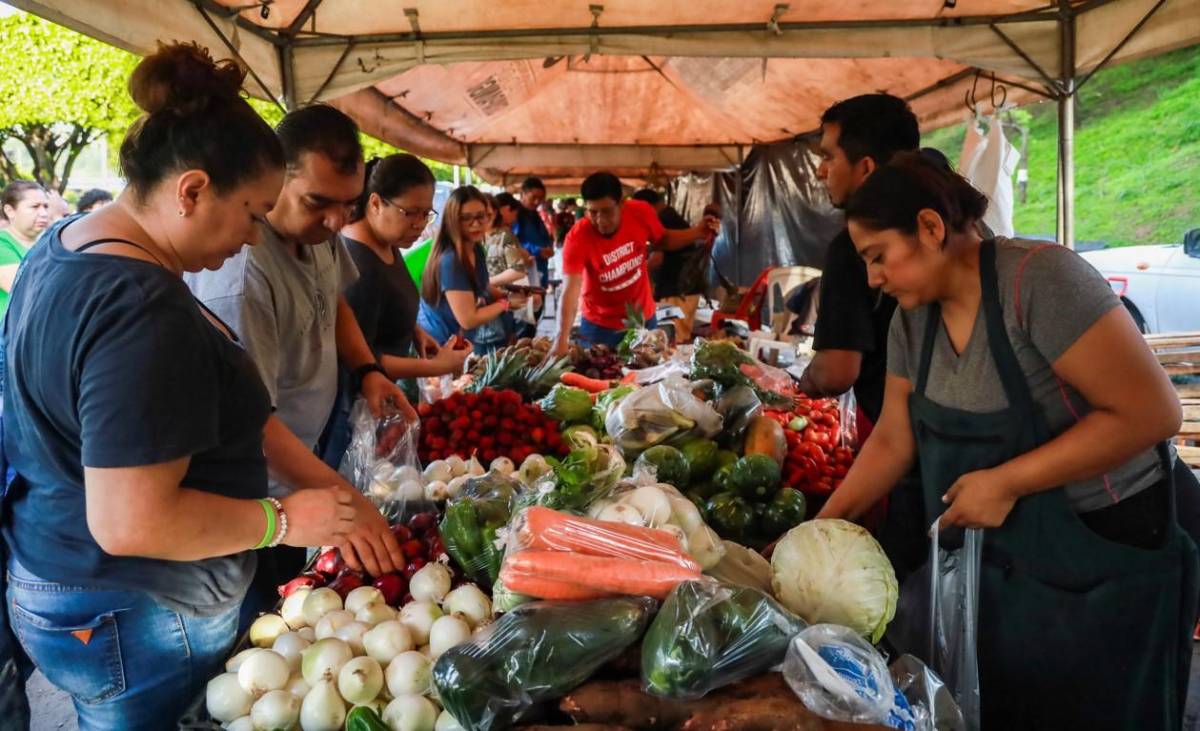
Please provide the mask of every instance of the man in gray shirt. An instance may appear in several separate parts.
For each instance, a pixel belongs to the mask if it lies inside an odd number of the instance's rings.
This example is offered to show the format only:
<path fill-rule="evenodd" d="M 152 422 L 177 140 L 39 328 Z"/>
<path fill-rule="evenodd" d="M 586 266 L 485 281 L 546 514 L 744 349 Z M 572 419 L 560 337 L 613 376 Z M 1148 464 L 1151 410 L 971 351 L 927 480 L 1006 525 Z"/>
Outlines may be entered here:
<path fill-rule="evenodd" d="M 273 402 L 274 413 L 265 427 L 264 447 L 271 479 L 270 494 L 278 496 L 300 489 L 338 485 L 354 493 L 360 525 L 341 548 L 349 565 L 376 575 L 404 568 L 404 555 L 380 512 L 313 452 L 331 412 L 338 386 L 338 360 L 354 373 L 362 394 L 377 415 L 389 398 L 411 418 L 416 416 L 403 394 L 377 364 L 342 293 L 358 277 L 353 262 L 336 236 L 363 187 L 363 154 L 354 122 L 332 107 L 317 104 L 288 114 L 276 129 L 284 148 L 288 174 L 275 207 L 259 223 L 261 243 L 245 247 L 219 269 L 185 276 L 192 293 L 232 329 L 255 362 Z M 257 582 L 260 594 L 293 577 L 303 565 L 304 554 L 284 549 Z"/>

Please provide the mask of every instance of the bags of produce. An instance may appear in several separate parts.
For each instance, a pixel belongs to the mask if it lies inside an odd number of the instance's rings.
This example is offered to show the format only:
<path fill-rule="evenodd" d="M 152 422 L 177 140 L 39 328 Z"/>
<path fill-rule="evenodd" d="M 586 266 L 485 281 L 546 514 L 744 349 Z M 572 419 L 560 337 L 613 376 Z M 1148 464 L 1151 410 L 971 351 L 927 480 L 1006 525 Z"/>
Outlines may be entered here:
<path fill-rule="evenodd" d="M 447 552 L 471 580 L 490 587 L 499 575 L 503 553 L 503 541 L 500 533 L 508 524 L 521 485 L 512 478 L 499 473 L 489 473 L 482 477 L 470 480 L 457 497 L 449 501 L 439 527 L 442 540 Z"/>
<path fill-rule="evenodd" d="M 340 464 L 339 473 L 375 504 L 391 522 L 401 521 L 416 513 L 432 509 L 434 505 L 427 498 L 418 455 L 420 439 L 420 423 L 407 421 L 393 406 L 378 420 L 373 416 L 365 400 L 359 399 L 351 410 L 350 421 L 352 431 L 351 440 Z"/>
<path fill-rule="evenodd" d="M 560 460 L 546 458 L 550 471 L 534 481 L 531 489 L 526 492 L 519 501 L 521 506 L 540 505 L 559 510 L 582 512 L 587 510 L 592 504 L 606 496 L 618 482 L 626 467 L 625 460 L 613 445 L 599 443 L 595 436 L 579 430 L 572 435 L 572 441 L 576 445 L 567 456 Z"/>
<path fill-rule="evenodd" d="M 763 555 L 733 541 L 726 540 L 722 541 L 725 552 L 720 562 L 705 571 L 707 575 L 727 585 L 749 587 L 770 594 L 772 590 L 770 563 Z"/>
<path fill-rule="evenodd" d="M 589 425 L 599 433 L 605 433 L 607 416 L 610 410 L 621 400 L 639 388 L 630 384 L 624 384 L 602 392 L 598 394 L 590 416 Z"/>
<path fill-rule="evenodd" d="M 509 532 L 509 547 L 500 576 L 507 590 L 544 599 L 574 600 L 589 599 L 624 594 L 662 599 L 681 581 L 699 579 L 701 567 L 685 553 L 676 535 L 657 529 L 589 519 L 535 506 L 523 510 Z"/>
<path fill-rule="evenodd" d="M 624 523 L 667 531 L 677 538 L 684 551 L 704 569 L 715 566 L 724 555 L 724 548 L 717 533 L 706 524 L 699 508 L 671 484 L 646 482 L 640 474 L 632 481 L 620 483 L 608 498 L 593 505 L 589 511 L 589 516 L 598 520 Z"/>
<path fill-rule="evenodd" d="M 545 414 L 562 424 L 574 424 L 586 421 L 589 417 L 593 406 L 590 394 L 581 388 L 575 388 L 561 383 L 554 386 L 539 404 Z"/>
<path fill-rule="evenodd" d="M 766 671 L 783 661 L 791 638 L 806 627 L 804 622 L 787 611 L 768 595 L 752 588 L 723 585 L 714 581 L 691 581 L 679 585 L 666 600 L 642 642 L 642 687 L 656 695 L 684 699 L 699 698 L 714 689 Z"/>
<path fill-rule="evenodd" d="M 656 602 L 646 598 L 621 597 L 565 605 L 554 602 L 534 602 L 517 607 L 474 636 L 471 641 L 453 647 L 442 654 L 433 666 L 433 681 L 441 704 L 465 730 L 476 731 L 505 728 L 521 719 L 533 705 L 562 696 L 589 678 L 598 668 L 622 653 L 640 637 L 653 613 Z"/>
<path fill-rule="evenodd" d="M 693 350 L 691 379 L 712 379 L 727 389 L 743 385 L 752 388 L 763 403 L 769 405 L 785 406 L 791 403 L 791 378 L 784 372 L 765 365 L 729 341 L 710 341 L 700 342 Z M 775 372 L 782 373 L 782 378 Z"/>
<path fill-rule="evenodd" d="M 893 568 L 878 542 L 865 528 L 843 520 L 820 519 L 807 522 L 792 529 L 777 543 L 771 559 L 774 594 L 789 609 L 810 623 L 832 623 L 847 626 L 873 642 L 878 642 L 895 613 L 898 596 L 898 584 Z"/>
<path fill-rule="evenodd" d="M 627 454 L 641 452 L 678 434 L 687 433 L 706 438 L 714 437 L 721 431 L 722 418 L 710 405 L 694 395 L 692 384 L 680 376 L 673 376 L 656 385 L 640 389 L 630 394 L 608 411 L 605 423 L 606 430 L 613 442 Z"/>
<path fill-rule="evenodd" d="M 853 631 L 845 627 L 831 624 L 818 624 L 800 632 L 787 648 L 783 671 L 785 680 L 809 710 L 829 720 L 881 725 L 904 731 L 916 731 L 925 728 L 923 713 L 920 726 L 906 697 L 896 688 L 883 656 Z"/>
<path fill-rule="evenodd" d="M 655 481 L 666 483 L 682 488 L 688 484 L 690 475 L 688 464 L 681 451 L 669 445 L 657 445 L 646 450 L 639 455 L 634 465 L 634 474 L 645 473 L 654 477 Z M 715 458 L 715 449 L 712 456 Z"/>

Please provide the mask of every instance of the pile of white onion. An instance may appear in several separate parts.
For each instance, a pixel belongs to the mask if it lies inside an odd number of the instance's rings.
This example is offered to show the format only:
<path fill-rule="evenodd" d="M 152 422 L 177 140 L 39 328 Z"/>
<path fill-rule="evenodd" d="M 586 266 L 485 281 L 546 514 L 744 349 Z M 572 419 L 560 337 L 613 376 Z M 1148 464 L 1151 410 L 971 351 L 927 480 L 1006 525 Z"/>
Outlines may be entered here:
<path fill-rule="evenodd" d="M 489 597 L 472 583 L 451 590 L 451 574 L 443 564 L 430 563 L 414 574 L 408 586 L 414 600 L 397 611 L 386 604 L 380 590 L 370 586 L 357 587 L 343 599 L 331 588 L 299 588 L 285 599 L 278 614 L 262 614 L 249 629 L 252 646 L 229 659 L 225 672 L 208 682 L 206 698 L 209 715 L 231 731 L 298 728 L 302 731 L 341 731 L 350 708 L 361 705 L 373 707 L 392 731 L 461 731 L 457 722 L 437 705 L 432 683 L 432 663 L 443 652 L 470 639 L 474 631 L 490 621 L 492 611 Z"/>

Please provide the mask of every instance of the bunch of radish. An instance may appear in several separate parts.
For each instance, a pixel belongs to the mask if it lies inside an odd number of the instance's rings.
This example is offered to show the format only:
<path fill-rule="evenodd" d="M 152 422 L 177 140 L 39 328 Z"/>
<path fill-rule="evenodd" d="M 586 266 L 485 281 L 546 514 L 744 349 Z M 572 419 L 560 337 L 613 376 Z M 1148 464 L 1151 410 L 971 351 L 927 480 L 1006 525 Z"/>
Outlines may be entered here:
<path fill-rule="evenodd" d="M 253 647 L 234 656 L 226 665 L 226 672 L 208 683 L 207 706 L 210 716 L 234 729 L 300 728 L 304 731 L 334 731 L 342 728 L 349 708 L 360 705 L 373 707 L 392 730 L 429 731 L 459 728 L 452 718 L 440 709 L 433 691 L 431 671 L 433 660 L 450 648 L 471 639 L 473 632 L 490 621 L 493 610 L 486 594 L 472 583 L 452 588 L 453 577 L 447 565 L 435 561 L 418 568 L 407 582 L 407 592 L 398 610 L 380 587 L 362 584 L 342 594 L 330 586 L 292 586 L 278 613 L 262 614 L 249 629 Z"/>

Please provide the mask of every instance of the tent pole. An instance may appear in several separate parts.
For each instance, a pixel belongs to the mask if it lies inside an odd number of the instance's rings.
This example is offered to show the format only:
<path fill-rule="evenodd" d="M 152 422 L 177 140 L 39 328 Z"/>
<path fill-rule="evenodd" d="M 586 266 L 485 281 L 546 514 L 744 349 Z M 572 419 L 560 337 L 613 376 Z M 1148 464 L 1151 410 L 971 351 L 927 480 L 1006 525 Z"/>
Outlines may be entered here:
<path fill-rule="evenodd" d="M 288 112 L 298 109 L 295 78 L 294 55 L 294 49 L 291 39 L 279 48 L 279 54 L 281 69 L 281 76 L 283 83 L 283 105 Z"/>
<path fill-rule="evenodd" d="M 1059 0 L 1060 15 L 1061 77 L 1061 87 L 1058 102 L 1058 176 L 1057 241 L 1069 248 L 1075 249 L 1074 203 L 1074 171 L 1075 81 L 1076 63 L 1075 52 L 1076 28 L 1075 17 L 1070 7 L 1069 0 Z"/>
<path fill-rule="evenodd" d="M 743 199 L 743 174 L 744 154 L 740 145 L 738 151 L 738 163 L 735 169 L 735 227 L 735 234 L 730 244 L 734 256 L 735 272 L 735 286 L 740 288 L 742 284 L 741 246 L 742 242 L 741 230 Z"/>

